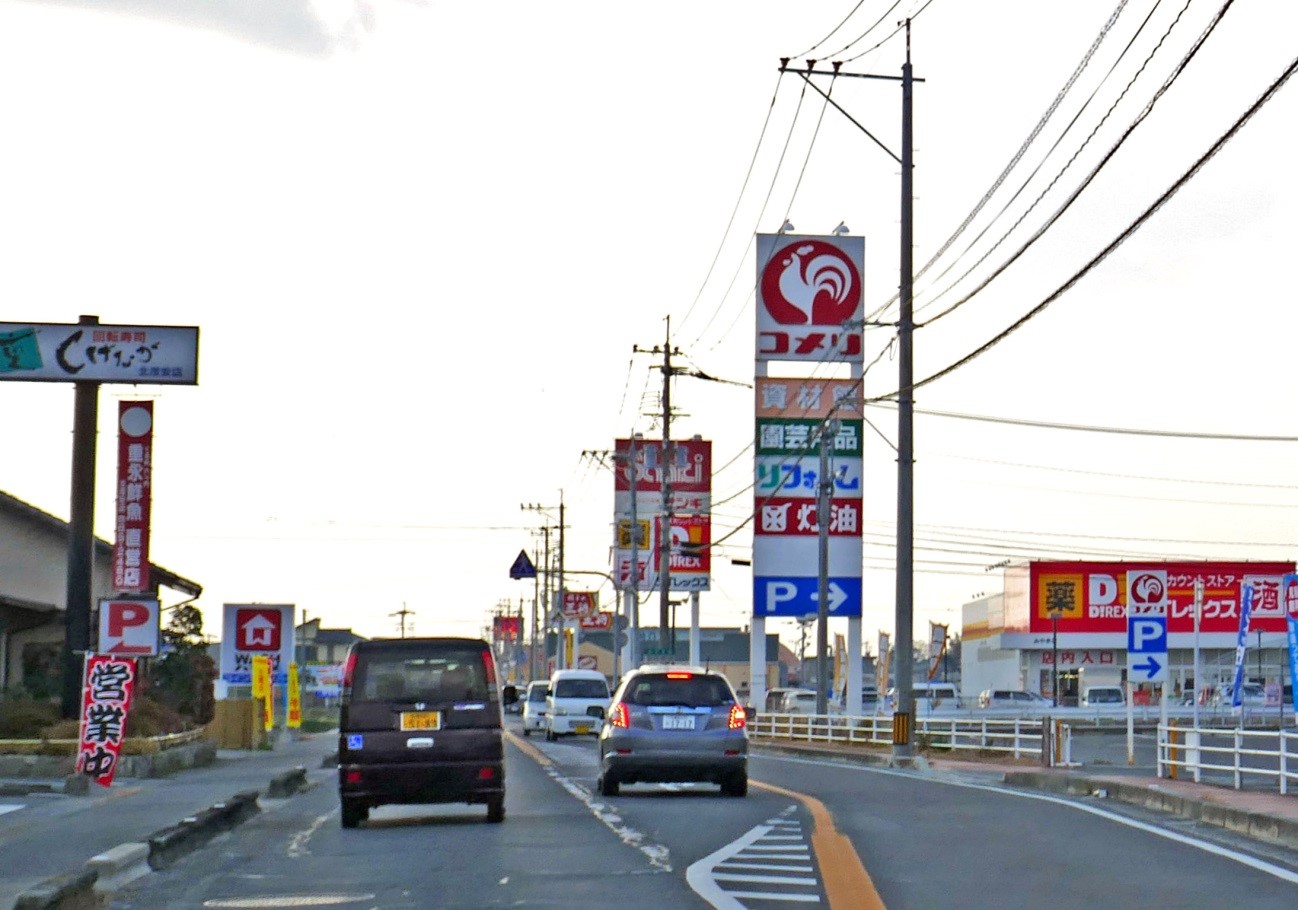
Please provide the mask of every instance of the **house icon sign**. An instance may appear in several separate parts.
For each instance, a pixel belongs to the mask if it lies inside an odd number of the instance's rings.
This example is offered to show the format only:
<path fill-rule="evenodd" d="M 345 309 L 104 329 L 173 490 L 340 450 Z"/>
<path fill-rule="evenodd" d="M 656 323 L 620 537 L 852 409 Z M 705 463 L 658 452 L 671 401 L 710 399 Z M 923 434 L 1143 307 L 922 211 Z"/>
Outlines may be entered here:
<path fill-rule="evenodd" d="M 241 650 L 264 651 L 278 651 L 280 647 L 280 619 L 278 611 L 250 609 L 239 611 L 236 617 L 237 639 L 237 648 Z"/>

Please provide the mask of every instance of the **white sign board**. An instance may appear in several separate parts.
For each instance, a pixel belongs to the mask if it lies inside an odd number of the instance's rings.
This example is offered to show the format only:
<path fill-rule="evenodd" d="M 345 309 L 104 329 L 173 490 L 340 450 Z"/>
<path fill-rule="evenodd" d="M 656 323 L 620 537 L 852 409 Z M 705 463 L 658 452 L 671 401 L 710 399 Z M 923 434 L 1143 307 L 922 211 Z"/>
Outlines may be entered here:
<path fill-rule="evenodd" d="M 251 685 L 252 658 L 256 655 L 264 655 L 270 658 L 273 684 L 286 685 L 288 665 L 294 660 L 294 627 L 295 605 L 225 604 L 224 609 L 221 648 L 221 682 L 237 685 Z"/>
<path fill-rule="evenodd" d="M 160 622 L 160 603 L 154 599 L 102 599 L 99 603 L 99 635 L 96 653 L 108 655 L 129 656 L 156 656 L 159 652 Z"/>

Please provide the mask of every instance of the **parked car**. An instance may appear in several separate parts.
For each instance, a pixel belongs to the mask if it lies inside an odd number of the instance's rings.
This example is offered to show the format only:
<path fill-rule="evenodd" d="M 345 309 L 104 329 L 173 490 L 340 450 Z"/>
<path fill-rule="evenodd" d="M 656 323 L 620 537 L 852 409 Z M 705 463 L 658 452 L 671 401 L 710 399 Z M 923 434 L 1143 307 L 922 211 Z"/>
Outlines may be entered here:
<path fill-rule="evenodd" d="M 1267 703 L 1265 689 L 1262 685 L 1254 683 L 1242 683 L 1241 690 L 1241 702 L 1244 707 L 1264 707 Z M 1218 686 L 1213 694 L 1212 701 L 1214 705 L 1228 707 L 1232 706 L 1233 683 L 1226 683 Z"/>
<path fill-rule="evenodd" d="M 610 694 L 607 678 L 597 670 L 564 669 L 555 671 L 550 678 L 546 706 L 545 730 L 547 740 L 552 741 L 564 735 L 597 733 L 608 706 Z"/>
<path fill-rule="evenodd" d="M 770 713 L 780 713 L 784 695 L 791 691 L 795 691 L 798 687 L 774 687 L 767 691 L 765 699 L 765 712 Z"/>
<path fill-rule="evenodd" d="M 502 732 L 502 705 L 518 699 L 515 686 L 499 687 L 490 645 L 482 640 L 462 638 L 409 638 L 356 641 L 344 664 L 340 712 L 338 776 L 342 828 L 356 828 L 374 807 L 386 804 L 448 803 L 486 804 L 488 822 L 504 821 L 505 771 Z"/>
<path fill-rule="evenodd" d="M 1014 707 L 1033 710 L 1051 707 L 1053 703 L 1051 699 L 1034 692 L 1025 690 L 1001 689 L 988 689 L 982 691 L 978 697 L 978 706 L 982 708 L 1005 707 Z"/>
<path fill-rule="evenodd" d="M 600 774 L 596 785 L 603 796 L 617 796 L 622 785 L 646 782 L 712 782 L 720 785 L 723 794 L 740 797 L 747 795 L 747 711 L 738 701 L 727 679 L 720 673 L 696 667 L 645 665 L 628 673 L 618 686 L 599 736 Z"/>
<path fill-rule="evenodd" d="M 1114 685 L 1112 686 L 1095 686 L 1087 687 L 1083 692 L 1080 703 L 1081 707 L 1102 707 L 1126 704 L 1124 691 L 1122 686 Z"/>
<path fill-rule="evenodd" d="M 549 680 L 535 680 L 528 684 L 524 697 L 519 701 L 522 705 L 522 728 L 524 736 L 529 736 L 534 731 L 540 732 L 545 730 L 546 702 L 549 691 Z"/>

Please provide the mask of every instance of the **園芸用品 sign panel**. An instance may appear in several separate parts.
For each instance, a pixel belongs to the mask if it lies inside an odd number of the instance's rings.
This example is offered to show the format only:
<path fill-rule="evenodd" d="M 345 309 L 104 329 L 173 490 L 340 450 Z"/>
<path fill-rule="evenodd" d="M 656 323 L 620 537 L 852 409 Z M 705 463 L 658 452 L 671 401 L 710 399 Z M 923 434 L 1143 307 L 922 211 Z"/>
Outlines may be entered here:
<path fill-rule="evenodd" d="M 808 236 L 758 234 L 757 243 L 756 361 L 806 361 L 859 364 L 863 362 L 862 342 L 864 238 L 848 236 Z"/>
<path fill-rule="evenodd" d="M 159 384 L 197 384 L 198 327 L 79 324 L 0 323 L 0 380 L 39 381 L 86 381 L 104 383 Z"/>
<path fill-rule="evenodd" d="M 287 685 L 288 665 L 293 662 L 295 605 L 239 604 L 224 604 L 223 631 L 221 645 L 221 680 L 227 684 L 248 685 L 252 683 L 253 657 L 265 657 L 269 663 L 272 682 L 277 685 Z"/>
<path fill-rule="evenodd" d="M 118 420 L 119 425 L 116 504 L 116 533 L 113 554 L 113 585 L 117 592 L 138 593 L 149 589 L 149 551 L 153 422 L 153 401 L 120 401 Z"/>

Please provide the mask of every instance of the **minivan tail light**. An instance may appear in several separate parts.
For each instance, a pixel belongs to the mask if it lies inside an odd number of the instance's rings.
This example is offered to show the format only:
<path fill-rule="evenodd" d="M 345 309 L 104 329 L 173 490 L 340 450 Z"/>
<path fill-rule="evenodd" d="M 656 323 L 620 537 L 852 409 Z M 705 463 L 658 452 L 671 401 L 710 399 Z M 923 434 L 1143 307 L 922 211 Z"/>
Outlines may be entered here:
<path fill-rule="evenodd" d="M 731 705 L 728 721 L 728 729 L 743 729 L 746 725 L 746 714 L 744 708 L 737 703 Z"/>
<path fill-rule="evenodd" d="M 611 726 L 621 728 L 629 728 L 630 724 L 629 711 L 625 703 L 619 702 L 611 708 L 609 715 L 609 722 Z"/>
<path fill-rule="evenodd" d="M 355 651 L 349 651 L 345 661 L 342 685 L 343 693 L 349 695 L 352 687 L 357 658 Z"/>
<path fill-rule="evenodd" d="M 483 650 L 482 657 L 486 678 L 487 685 L 494 685 L 496 681 L 496 677 L 493 657 L 490 650 Z"/>

